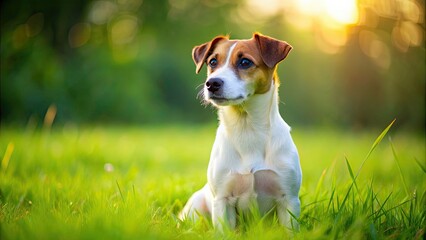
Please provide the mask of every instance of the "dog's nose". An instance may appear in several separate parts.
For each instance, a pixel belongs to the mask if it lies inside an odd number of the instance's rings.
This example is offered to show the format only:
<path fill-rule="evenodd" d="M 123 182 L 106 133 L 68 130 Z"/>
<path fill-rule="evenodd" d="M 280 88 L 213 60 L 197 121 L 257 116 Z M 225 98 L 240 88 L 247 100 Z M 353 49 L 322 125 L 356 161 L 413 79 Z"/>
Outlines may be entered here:
<path fill-rule="evenodd" d="M 223 84 L 223 80 L 222 80 L 219 78 L 212 78 L 208 80 L 205 85 L 206 85 L 206 86 L 208 90 L 209 91 L 213 93 L 217 91 L 221 88 Z"/>

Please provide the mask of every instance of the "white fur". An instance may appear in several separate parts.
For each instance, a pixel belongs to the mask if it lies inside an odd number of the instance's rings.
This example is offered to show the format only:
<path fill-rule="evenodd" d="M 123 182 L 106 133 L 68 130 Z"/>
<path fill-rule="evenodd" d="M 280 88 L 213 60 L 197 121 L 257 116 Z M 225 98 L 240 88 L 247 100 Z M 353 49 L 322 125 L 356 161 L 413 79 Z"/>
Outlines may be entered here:
<path fill-rule="evenodd" d="M 199 214 L 212 216 L 213 225 L 221 229 L 224 223 L 233 228 L 236 224 L 236 208 L 248 209 L 252 203 L 257 204 L 262 214 L 268 211 L 275 205 L 280 223 L 290 228 L 299 226 L 290 215 L 288 211 L 298 217 L 300 213 L 300 202 L 298 196 L 302 178 L 297 149 L 292 140 L 289 127 L 280 115 L 278 108 L 278 87 L 272 84 L 268 92 L 261 94 L 254 94 L 253 86 L 238 78 L 232 70 L 229 61 L 235 43 L 228 53 L 226 64 L 209 75 L 208 79 L 219 76 L 224 82 L 224 94 L 226 98 L 232 99 L 243 96 L 237 103 L 233 100 L 219 103 L 213 102 L 218 108 L 220 122 L 211 154 L 207 173 L 208 181 L 206 185 L 192 196 L 178 217 L 182 220 L 188 218 L 197 219 Z M 211 101 L 208 90 L 204 88 L 206 99 Z M 256 186 L 259 191 L 255 191 Z"/>
<path fill-rule="evenodd" d="M 230 100 L 224 102 L 222 101 L 216 101 L 211 98 L 212 94 L 208 91 L 206 85 L 204 88 L 204 95 L 206 100 L 212 103 L 217 106 L 232 105 L 236 105 L 241 103 L 245 101 L 249 95 L 253 94 L 255 88 L 251 87 L 248 87 L 246 82 L 239 79 L 234 72 L 230 63 L 230 59 L 233 51 L 237 44 L 238 43 L 234 43 L 230 48 L 224 65 L 209 75 L 209 79 L 218 77 L 224 80 L 224 85 L 225 85 L 222 96 L 223 97 Z"/>

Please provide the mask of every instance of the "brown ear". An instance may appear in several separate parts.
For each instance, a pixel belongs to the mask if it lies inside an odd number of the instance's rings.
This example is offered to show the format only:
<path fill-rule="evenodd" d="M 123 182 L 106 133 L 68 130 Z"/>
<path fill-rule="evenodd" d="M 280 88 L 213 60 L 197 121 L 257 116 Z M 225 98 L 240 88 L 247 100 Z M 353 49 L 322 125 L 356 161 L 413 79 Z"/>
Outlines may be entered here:
<path fill-rule="evenodd" d="M 193 60 L 196 66 L 196 73 L 198 74 L 206 60 L 206 58 L 210 55 L 213 50 L 215 45 L 220 41 L 224 39 L 228 39 L 228 37 L 224 36 L 217 36 L 211 41 L 195 47 L 193 48 L 192 53 Z"/>
<path fill-rule="evenodd" d="M 267 36 L 262 35 L 258 33 L 254 33 L 253 38 L 256 40 L 260 50 L 262 59 L 266 65 L 270 68 L 272 68 L 278 63 L 284 59 L 285 59 L 288 54 L 292 48 L 292 46 L 287 43 L 288 42 L 278 40 Z"/>

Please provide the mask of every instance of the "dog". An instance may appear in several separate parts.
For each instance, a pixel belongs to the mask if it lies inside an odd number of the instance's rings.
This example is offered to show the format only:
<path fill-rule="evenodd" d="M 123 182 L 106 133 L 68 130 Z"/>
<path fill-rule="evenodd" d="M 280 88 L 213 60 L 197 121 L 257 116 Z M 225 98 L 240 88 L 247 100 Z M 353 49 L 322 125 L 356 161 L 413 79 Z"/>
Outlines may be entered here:
<path fill-rule="evenodd" d="M 205 101 L 217 107 L 220 122 L 211 154 L 207 174 L 207 184 L 200 190 L 193 194 L 179 215 L 180 220 L 190 219 L 196 220 L 202 215 L 211 217 L 213 226 L 222 230 L 224 226 L 235 228 L 238 213 L 248 209 L 255 204 L 262 215 L 276 208 L 279 223 L 291 229 L 298 229 L 297 219 L 300 215 L 300 205 L 299 192 L 302 176 L 297 149 L 290 134 L 290 127 L 282 118 L 279 112 L 278 88 L 280 83 L 276 73 L 277 64 L 286 58 L 292 47 L 287 42 L 278 40 L 255 32 L 252 38 L 247 40 L 230 40 L 228 36 L 218 36 L 208 42 L 193 48 L 192 55 L 197 75 L 205 63 L 208 68 L 208 74 L 202 91 Z"/>

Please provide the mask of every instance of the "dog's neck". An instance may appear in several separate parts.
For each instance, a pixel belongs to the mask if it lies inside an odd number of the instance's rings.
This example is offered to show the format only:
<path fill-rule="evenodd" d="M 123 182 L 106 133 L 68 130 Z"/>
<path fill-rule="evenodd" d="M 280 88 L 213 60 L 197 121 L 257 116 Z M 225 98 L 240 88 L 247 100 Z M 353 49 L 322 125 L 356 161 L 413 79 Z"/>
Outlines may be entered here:
<path fill-rule="evenodd" d="M 220 124 L 224 126 L 227 132 L 231 132 L 246 131 L 247 129 L 256 130 L 270 130 L 276 120 L 281 118 L 279 113 L 278 104 L 278 86 L 273 79 L 273 83 L 269 89 L 270 90 L 263 94 L 255 94 L 246 101 L 239 105 L 233 106 L 224 106 L 219 108 L 219 116 Z"/>

